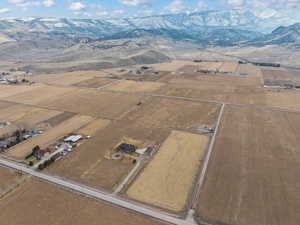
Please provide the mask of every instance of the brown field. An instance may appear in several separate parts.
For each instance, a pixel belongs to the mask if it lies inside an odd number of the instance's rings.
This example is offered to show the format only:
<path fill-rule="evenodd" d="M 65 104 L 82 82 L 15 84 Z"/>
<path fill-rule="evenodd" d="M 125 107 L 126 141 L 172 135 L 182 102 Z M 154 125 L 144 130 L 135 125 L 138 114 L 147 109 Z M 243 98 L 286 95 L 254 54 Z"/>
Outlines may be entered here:
<path fill-rule="evenodd" d="M 30 112 L 36 110 L 34 109 L 38 109 L 36 107 L 19 104 L 14 104 L 10 106 L 1 110 L 0 111 L 0 120 L 4 120 L 13 122 L 21 119 L 25 116 Z"/>
<path fill-rule="evenodd" d="M 24 180 L 24 176 L 23 176 L 15 171 L 4 167 L 0 167 L 0 178 L 1 176 L 0 183 L 0 201 L 1 203 L 1 198 L 8 192 L 14 189 L 17 185 L 21 184 Z"/>
<path fill-rule="evenodd" d="M 84 72 L 81 71 L 77 72 L 73 72 L 60 74 L 56 74 L 40 75 L 32 77 L 30 80 L 39 83 L 44 83 L 54 85 L 66 85 L 66 86 L 82 82 L 91 78 L 94 77 L 93 73 L 89 72 L 90 73 L 86 73 Z"/>
<path fill-rule="evenodd" d="M 54 166 L 49 168 L 49 171 L 54 174 L 59 176 L 68 177 L 74 180 L 99 188 L 103 188 L 111 192 L 116 186 L 128 173 L 135 164 L 106 159 L 105 155 L 110 151 L 125 138 L 137 140 L 143 143 L 161 144 L 168 135 L 170 131 L 165 129 L 147 129 L 140 126 L 137 123 L 125 120 L 118 121 L 112 121 L 109 125 L 95 133 L 92 138 L 81 145 L 71 154 L 56 162 Z"/>
<path fill-rule="evenodd" d="M 265 98 L 266 100 L 266 104 L 267 106 L 278 107 L 283 109 L 287 109 L 296 111 L 300 111 L 300 100 L 299 102 L 300 96 L 300 92 L 296 91 L 280 90 L 280 92 L 271 90 L 271 91 L 266 92 Z"/>
<path fill-rule="evenodd" d="M 223 78 L 219 80 L 217 75 L 210 79 L 206 77 L 203 81 L 201 80 L 183 79 L 179 78 L 173 79 L 158 92 L 160 94 L 172 96 L 179 96 L 193 98 L 197 98 L 215 101 L 240 104 L 251 104 L 259 106 L 266 106 L 292 110 L 300 111 L 300 105 L 299 98 L 300 92 L 285 90 L 270 90 L 262 88 L 260 84 L 259 78 L 243 77 L 232 77 L 232 85 L 229 78 L 226 82 Z M 222 80 L 224 81 L 222 85 Z"/>
<path fill-rule="evenodd" d="M 125 163 L 113 160 L 109 160 L 105 158 L 106 153 L 115 147 L 122 139 L 127 138 L 140 141 L 142 143 L 161 145 L 173 129 L 195 130 L 204 125 L 213 126 L 219 111 L 220 106 L 216 104 L 201 103 L 195 102 L 178 101 L 165 99 L 153 98 L 148 97 L 146 101 L 143 101 L 142 105 L 135 108 L 120 120 L 114 120 L 103 129 L 96 132 L 93 137 L 77 148 L 73 153 L 59 161 L 52 167 L 50 167 L 50 172 L 57 175 L 69 177 L 76 181 L 83 182 L 89 185 L 102 188 L 109 190 L 113 190 L 116 186 L 127 174 L 134 165 L 130 163 Z"/>
<path fill-rule="evenodd" d="M 48 107 L 55 109 L 61 110 L 78 113 L 85 115 L 88 115 L 96 117 L 100 117 L 104 118 L 115 119 L 121 116 L 122 114 L 135 107 L 135 105 L 144 97 L 140 96 L 129 95 L 114 93 L 104 93 L 97 90 L 91 90 L 79 89 L 51 99 L 51 100 L 44 102 L 39 105 L 43 106 Z"/>
<path fill-rule="evenodd" d="M 257 87 L 255 88 L 261 87 L 261 83 L 259 78 L 255 77 L 244 77 L 221 75 L 208 75 L 200 74 L 202 75 L 196 74 L 192 75 L 189 76 L 184 74 L 178 78 L 174 78 L 168 81 L 168 83 L 173 84 L 182 84 L 182 87 L 186 88 L 201 89 L 207 88 L 207 86 L 216 86 L 220 88 L 221 90 L 229 88 L 246 87 L 246 88 Z"/>
<path fill-rule="evenodd" d="M 242 75 L 246 74 L 247 75 L 259 77 L 262 77 L 262 72 L 260 68 L 260 67 L 252 65 L 253 64 L 240 64 L 240 74 Z"/>
<path fill-rule="evenodd" d="M 183 61 L 175 60 L 173 61 L 168 63 L 152 64 L 148 65 L 152 67 L 156 70 L 161 71 L 175 71 L 186 65 L 197 65 L 199 64 L 191 61 Z"/>
<path fill-rule="evenodd" d="M 291 113 L 283 112 L 266 111 L 247 107 L 232 107 L 226 106 L 224 116 L 210 161 L 198 204 L 197 213 L 198 219 L 204 221 L 214 224 L 273 225 L 295 225 L 299 223 L 300 219 L 299 208 L 300 210 L 300 181 L 299 177 L 300 167 L 300 136 L 299 132 L 300 126 L 300 115 Z"/>
<path fill-rule="evenodd" d="M 3 109 L 5 109 L 15 104 L 11 102 L 1 101 L 0 99 L 0 111 Z M 0 89 L 1 91 L 1 87 L 0 85 Z"/>
<path fill-rule="evenodd" d="M 80 128 L 85 125 L 93 119 L 89 116 L 85 116 L 77 115 L 63 122 L 57 126 L 53 128 L 50 129 L 44 133 L 38 136 L 32 138 L 13 147 L 6 153 L 10 156 L 14 158 L 21 159 L 30 153 L 35 146 L 38 145 L 42 148 L 47 147 L 59 138 L 60 138 Z"/>
<path fill-rule="evenodd" d="M 295 71 L 281 70 L 268 70 L 264 69 L 262 70 L 263 74 L 264 81 L 266 85 L 282 85 L 287 84 L 296 85 L 300 86 L 300 73 Z"/>
<path fill-rule="evenodd" d="M 192 98 L 198 98 L 208 100 L 223 102 L 235 103 L 244 104 L 265 104 L 265 92 L 262 88 L 253 86 L 233 85 L 229 85 L 222 85 L 222 83 L 206 81 L 202 83 L 201 81 L 187 80 L 180 79 L 178 80 L 172 80 L 173 83 L 167 84 L 164 88 L 159 91 L 159 94 Z M 259 83 L 254 80 L 253 83 Z"/>
<path fill-rule="evenodd" d="M 35 180 L 33 180 L 26 183 L 12 195 L 0 201 L 0 221 L 5 221 L 5 225 L 60 225 L 122 225 L 131 225 L 135 224 L 152 225 L 162 225 L 163 223 L 153 219 L 132 212 L 125 209 L 110 205 L 103 202 L 94 200 L 64 189 L 62 189 L 54 185 Z"/>
<path fill-rule="evenodd" d="M 78 114 L 75 113 L 67 112 L 63 112 L 55 116 L 50 118 L 50 119 L 44 121 L 44 123 L 48 123 L 49 124 L 53 127 L 54 127 L 66 120 L 67 120 L 76 115 Z"/>
<path fill-rule="evenodd" d="M 200 68 L 201 69 L 211 71 L 216 71 L 222 66 L 222 62 L 200 62 L 202 63 L 198 63 L 198 65 Z"/>
<path fill-rule="evenodd" d="M 37 124 L 48 120 L 49 119 L 58 115 L 62 113 L 61 112 L 53 110 L 50 110 L 38 108 L 35 108 L 29 111 L 15 122 L 15 123 L 26 124 L 30 126 L 33 126 Z"/>
<path fill-rule="evenodd" d="M 28 91 L 30 91 L 39 88 L 38 86 L 32 86 L 14 85 L 0 85 L 0 99 L 6 100 L 6 98 L 17 94 L 26 93 Z"/>
<path fill-rule="evenodd" d="M 99 120 L 95 120 L 91 122 L 87 125 L 82 128 L 83 129 L 78 130 L 78 133 L 89 136 L 94 135 L 97 131 L 106 127 L 110 122 L 109 120 L 97 119 Z"/>
<path fill-rule="evenodd" d="M 14 104 L 4 109 L 0 110 L 0 120 L 4 120 L 12 122 L 14 122 L 17 124 L 24 126 L 29 126 L 28 128 L 33 126 L 39 123 L 49 119 L 61 113 L 61 112 L 53 110 L 50 110 L 34 107 L 18 104 Z"/>
<path fill-rule="evenodd" d="M 158 98 L 150 98 L 149 100 L 141 105 L 140 108 L 137 108 L 128 114 L 125 119 L 142 127 L 148 128 L 175 129 L 193 129 L 198 127 L 202 125 L 206 125 L 213 126 L 216 118 L 218 114 L 220 106 L 218 104 L 210 103 L 206 103 L 183 101 L 174 100 Z"/>
<path fill-rule="evenodd" d="M 153 92 L 163 87 L 164 85 L 163 83 L 155 82 L 139 82 L 127 80 L 121 80 L 111 85 L 104 89 L 115 91 L 135 92 Z"/>
<path fill-rule="evenodd" d="M 220 72 L 224 72 L 233 73 L 236 71 L 238 64 L 237 62 L 224 62 L 220 68 L 219 69 Z"/>
<path fill-rule="evenodd" d="M 198 62 L 200 63 L 187 64 L 182 66 L 178 71 L 179 72 L 183 72 L 184 74 L 189 73 L 194 73 L 195 70 L 201 70 L 214 71 L 218 71 L 221 66 L 222 66 L 222 62 Z"/>
<path fill-rule="evenodd" d="M 186 205 L 191 188 L 196 176 L 208 142 L 208 137 L 179 131 L 173 131 L 171 134 L 163 144 L 155 157 L 127 191 L 128 196 L 137 200 L 149 203 L 170 210 L 179 211 L 183 210 Z"/>
<path fill-rule="evenodd" d="M 39 86 L 39 87 L 32 90 L 21 93 L 14 95 L 12 95 L 7 98 L 6 99 L 10 101 L 16 102 L 24 104 L 36 105 L 43 102 L 50 100 L 53 98 L 61 96 L 72 91 L 77 90 L 74 88 L 56 87 L 52 86 L 48 86 L 44 85 L 46 86 Z"/>
<path fill-rule="evenodd" d="M 98 77 L 99 78 L 95 77 L 96 78 L 93 78 L 79 82 L 80 83 L 72 84 L 75 86 L 81 87 L 94 88 L 98 88 L 113 82 L 116 80 L 107 78 L 102 77 L 104 78 Z"/>

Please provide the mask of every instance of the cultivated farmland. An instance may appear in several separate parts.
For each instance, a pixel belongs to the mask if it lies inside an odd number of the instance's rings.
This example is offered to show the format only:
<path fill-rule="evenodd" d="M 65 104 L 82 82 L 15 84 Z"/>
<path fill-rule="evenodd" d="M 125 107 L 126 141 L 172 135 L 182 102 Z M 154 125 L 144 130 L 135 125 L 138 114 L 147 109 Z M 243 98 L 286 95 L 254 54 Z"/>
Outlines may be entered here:
<path fill-rule="evenodd" d="M 62 224 L 67 225 L 81 225 L 85 224 L 92 225 L 97 225 L 101 224 L 110 225 L 130 225 L 134 224 L 153 225 L 161 225 L 166 224 L 150 218 L 139 215 L 125 209 L 113 206 L 106 203 L 94 200 L 66 190 L 61 189 L 54 185 L 34 180 L 25 184 L 14 193 L 14 195 L 0 201 L 0 215 L 1 221 L 5 221 L 5 225 L 35 224 L 44 225 Z M 49 212 L 51 212 L 51 216 L 49 216 Z"/>
<path fill-rule="evenodd" d="M 6 194 L 11 191 L 19 185 L 24 181 L 26 176 L 24 176 L 16 171 L 2 167 L 0 167 L 0 178 L 1 176 L 0 183 L 0 200 L 1 202 L 1 198 Z"/>
<path fill-rule="evenodd" d="M 268 224 L 277 225 L 296 225 L 300 219 L 300 215 L 298 211 L 300 207 L 300 194 L 299 190 L 300 180 L 298 175 L 300 171 L 300 156 L 299 143 L 300 116 L 296 114 L 284 112 L 277 112 L 244 107 L 232 107 L 226 106 L 224 116 L 210 162 L 203 187 L 200 196 L 197 213 L 199 219 L 214 224 L 221 221 L 225 224 L 262 225 Z"/>
<path fill-rule="evenodd" d="M 152 161 L 132 185 L 127 192 L 128 196 L 137 200 L 141 201 L 171 210 L 178 211 L 183 210 L 187 203 L 188 197 L 194 180 L 197 173 L 208 142 L 208 137 L 184 132 L 173 131 L 171 134 L 163 144 Z"/>

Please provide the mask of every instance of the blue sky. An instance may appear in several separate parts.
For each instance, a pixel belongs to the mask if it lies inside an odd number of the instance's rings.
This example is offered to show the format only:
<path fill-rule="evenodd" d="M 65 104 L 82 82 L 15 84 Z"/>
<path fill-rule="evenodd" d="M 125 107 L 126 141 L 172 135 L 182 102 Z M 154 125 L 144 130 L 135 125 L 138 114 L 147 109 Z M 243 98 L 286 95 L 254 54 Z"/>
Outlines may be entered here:
<path fill-rule="evenodd" d="M 0 0 L 0 17 L 68 17 L 77 18 L 113 18 L 126 17 L 143 16 L 159 14 L 202 11 L 204 10 L 243 9 L 257 10 L 266 9 L 293 8 L 300 8 L 300 0 Z"/>

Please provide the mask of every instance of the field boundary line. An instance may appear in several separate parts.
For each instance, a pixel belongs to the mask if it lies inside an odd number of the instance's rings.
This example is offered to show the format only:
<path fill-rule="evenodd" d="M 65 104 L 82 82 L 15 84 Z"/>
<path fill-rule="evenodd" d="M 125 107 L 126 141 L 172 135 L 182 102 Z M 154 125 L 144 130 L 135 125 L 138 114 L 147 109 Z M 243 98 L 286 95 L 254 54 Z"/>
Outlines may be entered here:
<path fill-rule="evenodd" d="M 170 224 L 181 225 L 195 225 L 194 223 L 188 220 L 184 219 L 154 210 L 144 205 L 120 198 L 112 194 L 108 193 L 80 184 L 57 177 L 38 172 L 32 169 L 16 163 L 11 162 L 0 157 L 0 165 L 20 171 L 42 180 L 58 185 L 82 194 L 92 198 L 101 200 L 123 208 L 129 209 L 138 213 L 144 215 L 166 222 Z"/>
<path fill-rule="evenodd" d="M 208 166 L 215 143 L 216 137 L 218 133 L 221 121 L 222 121 L 224 112 L 224 107 L 225 109 L 226 104 L 222 104 L 219 115 L 217 121 L 215 129 L 214 134 L 211 139 L 209 145 L 207 152 L 204 159 L 202 169 L 200 173 L 199 180 L 196 185 L 195 188 L 195 192 L 194 197 L 192 200 L 191 209 L 193 209 L 196 207 L 197 201 L 199 198 L 202 187 L 204 183 L 205 178 L 207 173 Z"/>

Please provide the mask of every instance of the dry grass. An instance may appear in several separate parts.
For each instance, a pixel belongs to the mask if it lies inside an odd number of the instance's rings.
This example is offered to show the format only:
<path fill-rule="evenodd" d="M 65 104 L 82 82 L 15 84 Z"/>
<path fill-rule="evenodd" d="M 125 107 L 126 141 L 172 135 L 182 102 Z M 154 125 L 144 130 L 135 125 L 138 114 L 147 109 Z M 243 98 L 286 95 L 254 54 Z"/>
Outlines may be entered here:
<path fill-rule="evenodd" d="M 154 158 L 146 168 L 129 189 L 127 192 L 128 196 L 137 200 L 145 202 L 168 209 L 178 211 L 183 210 L 186 204 L 190 190 L 198 170 L 208 142 L 208 137 L 184 132 L 173 131 L 164 143 Z"/>
<path fill-rule="evenodd" d="M 35 82 L 42 83 L 50 84 L 55 85 L 66 85 L 66 86 L 75 84 L 90 79 L 96 75 L 97 74 L 99 74 L 99 72 L 95 73 L 95 74 L 91 71 L 87 72 L 79 71 L 77 72 L 72 72 L 68 73 L 56 74 L 40 75 L 32 77 L 30 80 Z"/>
<path fill-rule="evenodd" d="M 83 116 L 79 115 L 71 118 L 63 122 L 59 125 L 55 127 L 50 129 L 44 133 L 38 136 L 32 138 L 11 148 L 7 153 L 10 156 L 14 158 L 21 159 L 30 153 L 35 146 L 38 145 L 42 148 L 48 147 L 51 144 L 59 138 L 80 128 L 85 125 L 89 122 L 92 121 L 92 118 L 88 116 Z"/>
<path fill-rule="evenodd" d="M 220 68 L 219 69 L 220 72 L 224 72 L 233 73 L 236 71 L 238 64 L 237 62 L 224 62 Z"/>
<path fill-rule="evenodd" d="M 1 223 L 7 225 L 62 225 L 131 225 L 135 224 L 152 225 L 162 225 L 165 224 L 149 217 L 142 216 L 125 209 L 110 205 L 106 203 L 82 196 L 73 192 L 62 189 L 54 185 L 35 180 L 31 180 L 23 185 L 12 195 L 0 201 L 0 215 Z"/>
<path fill-rule="evenodd" d="M 234 107 L 226 106 L 222 123 L 220 129 L 210 161 L 204 184 L 200 196 L 197 212 L 198 216 L 212 224 L 239 224 L 250 225 L 254 224 L 259 225 L 265 224 L 280 225 L 294 225 L 299 223 L 300 219 L 299 209 L 300 207 L 300 181 L 299 177 L 300 167 L 300 136 L 299 132 L 300 126 L 300 115 L 291 113 L 271 111 L 245 107 Z"/>
<path fill-rule="evenodd" d="M 30 91 L 38 88 L 38 86 L 32 86 L 14 85 L 0 85 L 0 99 L 2 99 L 6 100 L 6 98 L 14 95 L 22 93 L 27 93 L 25 92 Z"/>
<path fill-rule="evenodd" d="M 121 94 L 117 93 L 104 93 L 97 90 L 78 89 L 60 96 L 55 97 L 48 101 L 41 103 L 40 105 L 48 107 L 55 109 L 78 113 L 85 115 L 89 115 L 95 117 L 99 117 L 113 119 L 120 117 L 124 113 L 133 108 L 144 96 L 138 96 Z"/>
<path fill-rule="evenodd" d="M 106 85 L 117 80 L 112 79 L 99 77 L 94 77 L 96 78 L 90 78 L 92 79 L 85 80 L 81 82 L 74 84 L 72 85 L 79 87 L 96 88 L 98 88 Z"/>
<path fill-rule="evenodd" d="M 157 70 L 162 71 L 175 71 L 186 65 L 197 65 L 199 64 L 191 61 L 184 61 L 176 60 L 169 63 L 152 64 L 148 65 L 150 66 Z"/>
<path fill-rule="evenodd" d="M 252 76 L 258 77 L 262 77 L 262 73 L 260 67 L 252 65 L 253 64 L 240 64 L 240 74 L 246 74 Z"/>
<path fill-rule="evenodd" d="M 106 89 L 116 91 L 135 92 L 153 92 L 159 89 L 165 85 L 163 83 L 155 82 L 139 82 L 127 80 L 120 80 L 120 81 L 107 87 Z"/>
<path fill-rule="evenodd" d="M 34 107 L 19 104 L 15 104 L 4 109 L 0 110 L 0 120 L 4 120 L 12 122 L 14 122 L 17 124 L 23 125 L 27 125 L 31 127 L 39 123 L 49 119 L 61 113 L 61 112 L 53 110 L 50 110 Z"/>
<path fill-rule="evenodd" d="M 88 136 L 94 135 L 97 131 L 106 127 L 110 122 L 109 120 L 97 119 L 99 120 L 95 120 L 90 123 L 84 127 L 82 129 L 78 130 L 78 133 L 85 135 L 90 135 Z"/>
<path fill-rule="evenodd" d="M 24 93 L 13 95 L 7 98 L 7 100 L 24 104 L 38 105 L 37 104 L 47 101 L 49 101 L 53 98 L 61 96 L 72 91 L 77 90 L 74 88 L 56 87 L 52 86 L 48 86 L 44 85 L 46 86 L 39 86 L 33 90 L 27 91 Z"/>
<path fill-rule="evenodd" d="M 2 196 L 6 194 L 8 192 L 14 189 L 18 184 L 22 183 L 24 176 L 21 176 L 23 175 L 17 173 L 16 171 L 2 167 L 0 167 L 0 178 L 1 176 L 0 183 L 0 201 L 2 197 Z"/>

